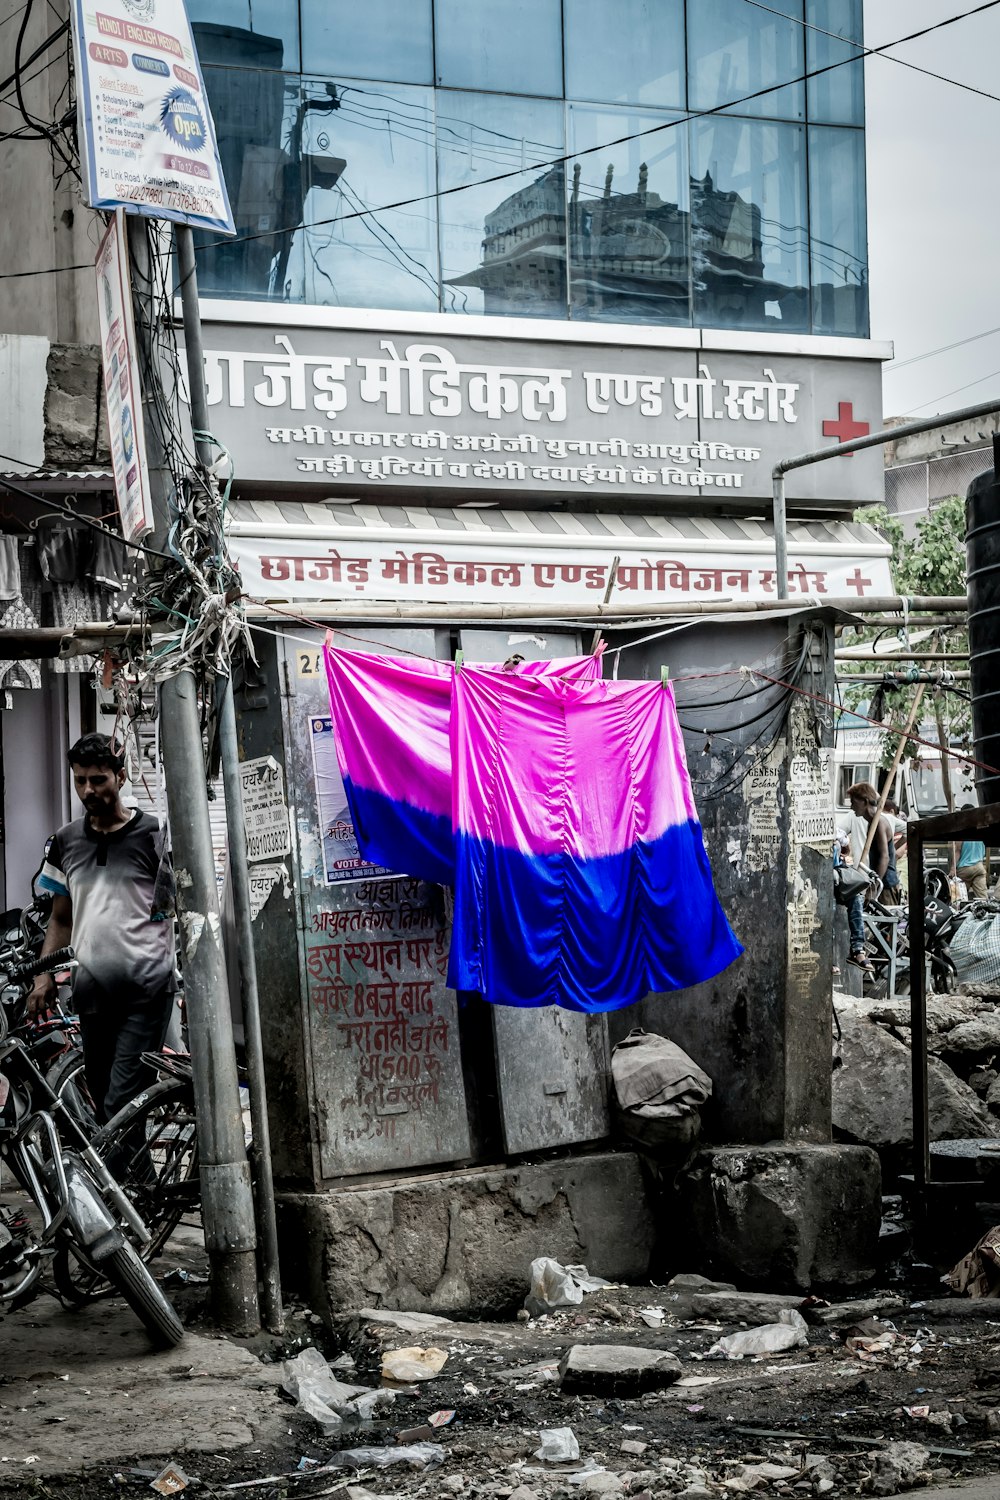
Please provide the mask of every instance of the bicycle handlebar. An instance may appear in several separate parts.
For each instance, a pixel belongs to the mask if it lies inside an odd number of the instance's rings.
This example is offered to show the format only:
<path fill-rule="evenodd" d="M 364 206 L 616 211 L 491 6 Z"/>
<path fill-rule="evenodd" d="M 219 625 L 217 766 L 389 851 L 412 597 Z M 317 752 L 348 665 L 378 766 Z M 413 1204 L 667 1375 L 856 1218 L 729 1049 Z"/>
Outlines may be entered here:
<path fill-rule="evenodd" d="M 53 950 L 29 963 L 11 966 L 8 970 L 8 980 L 16 982 L 26 980 L 42 974 L 49 973 L 68 967 L 75 967 L 77 962 L 74 950 L 70 945 Z"/>

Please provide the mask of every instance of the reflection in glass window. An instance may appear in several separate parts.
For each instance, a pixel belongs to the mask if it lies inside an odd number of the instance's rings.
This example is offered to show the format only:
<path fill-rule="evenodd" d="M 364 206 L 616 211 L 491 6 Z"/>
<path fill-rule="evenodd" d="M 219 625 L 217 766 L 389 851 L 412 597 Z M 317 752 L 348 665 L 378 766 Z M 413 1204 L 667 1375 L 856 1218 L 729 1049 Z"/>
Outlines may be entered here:
<path fill-rule="evenodd" d="M 433 80 L 433 56 L 431 0 L 312 0 L 301 0 L 303 57 L 310 72 L 342 76 L 430 84 Z"/>
<path fill-rule="evenodd" d="M 564 0 L 566 95 L 571 99 L 683 108 L 685 100 L 684 0 Z"/>
<path fill-rule="evenodd" d="M 852 41 L 861 44 L 863 35 L 862 0 L 806 0 L 806 19 L 812 29 L 806 35 L 808 66 L 810 70 L 826 67 L 858 53 L 858 49 L 848 44 Z M 863 65 L 860 60 L 853 64 L 836 68 L 808 81 L 809 120 L 836 124 L 862 124 L 864 116 L 864 84 Z M 834 33 L 848 42 L 839 41 L 823 32 Z"/>
<path fill-rule="evenodd" d="M 810 221 L 811 274 L 813 290 L 813 330 L 818 333 L 858 336 L 868 335 L 867 257 L 865 199 L 865 157 L 863 133 L 858 130 L 812 127 L 809 135 Z"/>
<path fill-rule="evenodd" d="M 771 10 L 779 10 L 790 19 L 731 0 L 698 0 L 688 6 L 688 38 L 690 65 L 689 102 L 691 109 L 713 109 L 773 85 L 800 78 L 804 71 L 803 13 L 802 0 L 770 0 Z M 736 105 L 740 114 L 785 119 L 804 118 L 804 89 L 801 82 L 771 91 L 759 98 Z"/>
<path fill-rule="evenodd" d="M 297 71 L 300 65 L 297 9 L 278 0 L 188 0 L 188 12 L 202 66 L 216 64 L 234 67 Z"/>
<path fill-rule="evenodd" d="M 437 82 L 447 87 L 560 97 L 563 91 L 560 0 L 435 0 L 435 29 Z"/>
<path fill-rule="evenodd" d="M 320 305 L 436 310 L 438 306 L 438 269 L 434 183 L 433 101 L 430 89 L 375 83 L 368 85 L 305 78 L 293 110 L 285 118 L 288 156 L 299 165 L 300 214 L 294 221 L 304 226 L 291 237 L 272 272 L 272 293 L 281 299 Z M 410 207 L 388 210 L 382 206 L 399 199 L 421 199 Z"/>
<path fill-rule="evenodd" d="M 204 67 L 207 94 L 216 125 L 221 160 L 238 236 L 236 241 L 195 231 L 195 243 L 200 249 L 198 260 L 199 290 L 203 295 L 252 299 L 269 297 L 272 266 L 283 240 L 271 232 L 302 220 L 298 167 L 287 148 L 284 120 L 291 100 L 298 101 L 299 79 L 275 72 L 250 69 Z M 195 27 L 196 41 L 201 27 Z"/>
<path fill-rule="evenodd" d="M 768 124 L 719 116 L 692 123 L 691 212 L 692 272 L 696 323 L 703 326 L 803 331 L 809 327 L 804 128 L 788 124 Z"/>
<path fill-rule="evenodd" d="M 531 169 L 503 181 L 452 193 L 439 199 L 443 297 L 445 311 L 564 318 L 566 314 L 566 243 L 564 166 Z M 513 170 L 525 164 L 545 162 L 565 154 L 562 103 L 534 99 L 449 92 L 437 95 L 438 180 L 441 190 Z"/>
<path fill-rule="evenodd" d="M 583 320 L 652 323 L 689 323 L 689 222 L 684 124 L 671 125 L 668 115 L 573 106 L 570 112 L 570 152 L 588 152 L 573 161 L 569 198 L 570 282 L 571 318 Z M 668 126 L 615 147 L 601 144 L 657 126 Z"/>

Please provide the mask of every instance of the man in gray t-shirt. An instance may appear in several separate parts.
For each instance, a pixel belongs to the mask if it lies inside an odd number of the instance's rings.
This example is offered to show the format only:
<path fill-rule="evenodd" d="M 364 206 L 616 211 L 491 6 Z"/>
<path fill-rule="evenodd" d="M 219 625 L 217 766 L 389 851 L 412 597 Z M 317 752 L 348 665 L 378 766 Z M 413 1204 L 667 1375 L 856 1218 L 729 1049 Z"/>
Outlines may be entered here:
<path fill-rule="evenodd" d="M 153 1073 L 141 1062 L 141 1052 L 161 1047 L 173 1005 L 175 962 L 173 925 L 168 916 L 159 823 L 148 814 L 123 806 L 120 793 L 125 780 L 124 761 L 117 747 L 105 735 L 86 735 L 68 751 L 75 788 L 85 808 L 84 817 L 62 827 L 53 838 L 38 880 L 39 888 L 52 893 L 53 905 L 42 954 L 72 942 L 78 961 L 73 983 L 74 1002 L 80 1017 L 87 1080 L 99 1120 L 107 1119 L 152 1081 Z M 51 976 L 39 976 L 29 998 L 29 1014 L 38 1015 L 48 1008 L 55 987 Z"/>

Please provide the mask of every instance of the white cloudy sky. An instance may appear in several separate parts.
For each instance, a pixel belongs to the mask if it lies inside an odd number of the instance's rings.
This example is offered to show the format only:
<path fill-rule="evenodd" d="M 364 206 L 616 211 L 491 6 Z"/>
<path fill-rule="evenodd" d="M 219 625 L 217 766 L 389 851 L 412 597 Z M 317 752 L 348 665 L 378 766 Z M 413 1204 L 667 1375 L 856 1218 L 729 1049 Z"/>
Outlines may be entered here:
<path fill-rule="evenodd" d="M 1000 102 L 975 95 L 875 56 L 866 60 L 866 84 L 871 320 L 872 337 L 892 340 L 899 362 L 1000 326 L 1000 241 L 997 206 L 1000 171 Z M 884 379 L 884 414 L 923 417 L 1000 396 L 1000 337 L 1000 332 L 897 370 L 888 365 Z M 1000 5 L 896 50 L 896 55 L 1000 96 L 1000 10 Z M 873 47 L 970 8 L 976 0 L 865 0 L 865 42 Z"/>

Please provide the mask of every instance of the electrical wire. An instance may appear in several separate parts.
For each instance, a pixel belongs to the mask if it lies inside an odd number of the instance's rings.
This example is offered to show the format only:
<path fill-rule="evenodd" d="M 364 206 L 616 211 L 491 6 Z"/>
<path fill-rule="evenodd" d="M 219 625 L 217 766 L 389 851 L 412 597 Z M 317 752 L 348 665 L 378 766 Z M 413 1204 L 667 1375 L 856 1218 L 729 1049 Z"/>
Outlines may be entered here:
<path fill-rule="evenodd" d="M 43 507 L 58 512 L 74 522 L 93 530 L 142 554 L 174 561 L 167 554 L 125 537 L 119 532 L 113 531 L 99 522 L 83 515 L 69 507 L 61 505 L 49 495 L 40 495 L 14 482 L 5 474 L 0 477 L 0 488 L 6 489 Z M 15 463 L 20 461 L 0 452 L 0 460 Z"/>
<path fill-rule="evenodd" d="M 862 49 L 856 58 L 847 59 L 853 61 L 866 55 L 863 44 L 851 38 L 846 37 L 765 4 L 760 0 L 743 0 L 747 4 L 804 28 L 849 46 Z M 914 63 L 909 60 L 896 57 L 884 51 L 878 51 L 883 59 L 995 102 L 1000 102 L 1000 96 L 980 88 Z M 887 46 L 901 45 L 901 43 L 891 43 Z"/>

